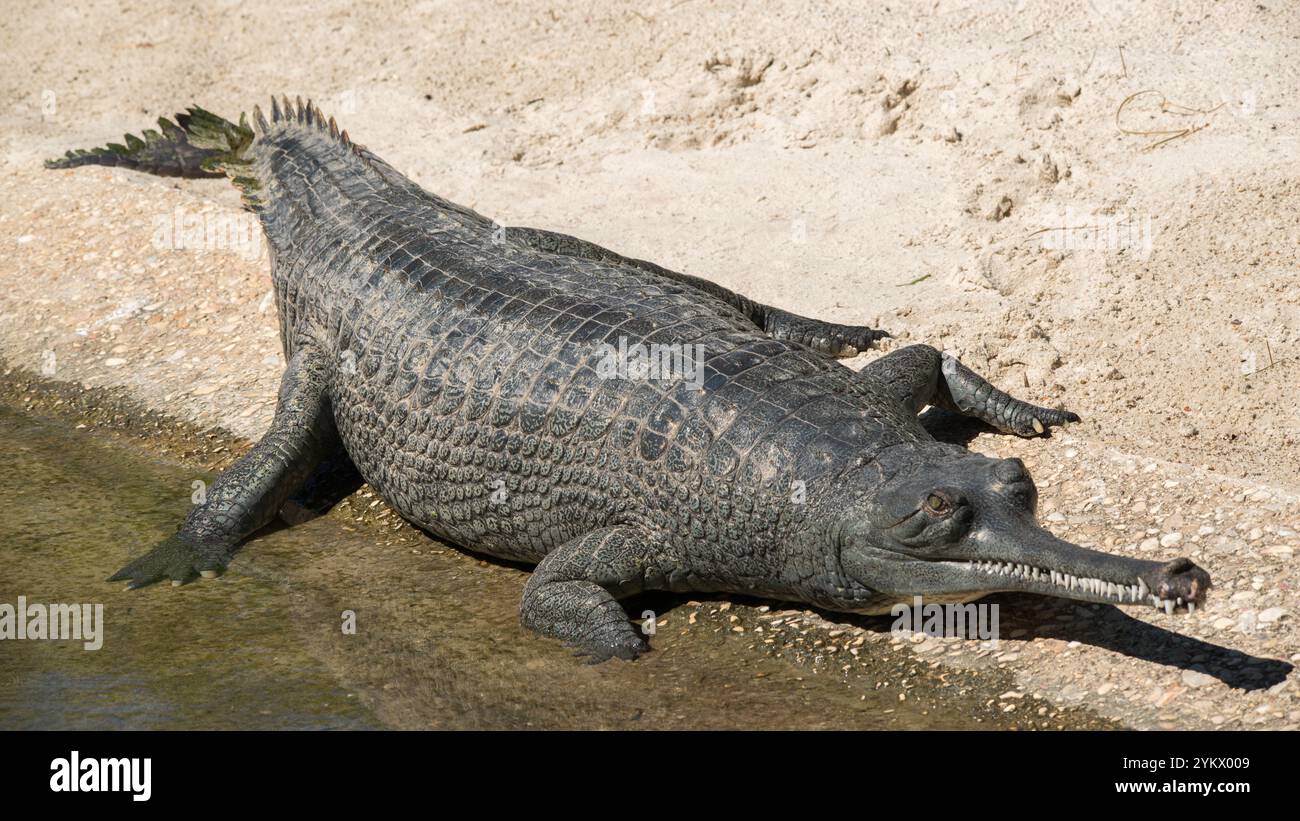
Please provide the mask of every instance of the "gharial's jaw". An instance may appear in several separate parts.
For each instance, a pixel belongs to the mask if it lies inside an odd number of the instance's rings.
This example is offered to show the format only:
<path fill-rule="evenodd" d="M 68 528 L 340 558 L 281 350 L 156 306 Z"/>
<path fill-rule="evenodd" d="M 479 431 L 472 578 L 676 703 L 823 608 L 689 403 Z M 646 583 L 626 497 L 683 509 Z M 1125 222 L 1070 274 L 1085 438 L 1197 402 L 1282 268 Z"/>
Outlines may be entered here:
<path fill-rule="evenodd" d="M 846 566 L 862 584 L 897 595 L 946 597 L 965 594 L 972 598 L 997 592 L 1029 592 L 1089 602 L 1129 605 L 1152 605 L 1171 614 L 1181 607 L 1192 613 L 1203 602 L 1210 585 L 1210 575 L 1185 558 L 1163 563 L 1122 557 L 1093 551 L 1057 539 L 1037 527 L 1014 542 L 998 542 L 988 537 L 975 539 L 975 552 L 989 558 L 924 558 L 877 550 L 858 552 Z"/>
<path fill-rule="evenodd" d="M 1141 565 L 1135 568 L 1116 567 L 1116 573 L 1102 576 L 1081 576 L 1045 567 L 1021 563 L 986 561 L 941 563 L 963 571 L 977 582 L 982 581 L 988 592 L 1031 592 L 1091 602 L 1129 605 L 1144 604 L 1163 609 L 1171 616 L 1177 608 L 1185 608 L 1190 614 L 1203 602 L 1210 583 L 1208 574 L 1185 558 L 1163 563 L 1109 557 L 1123 563 Z"/>

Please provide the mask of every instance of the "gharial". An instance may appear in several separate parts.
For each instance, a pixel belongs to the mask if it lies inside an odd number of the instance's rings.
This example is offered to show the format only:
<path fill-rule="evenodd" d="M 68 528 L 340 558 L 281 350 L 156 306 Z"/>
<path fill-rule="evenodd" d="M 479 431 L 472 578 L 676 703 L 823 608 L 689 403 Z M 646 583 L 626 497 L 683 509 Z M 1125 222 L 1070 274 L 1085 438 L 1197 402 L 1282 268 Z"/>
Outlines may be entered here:
<path fill-rule="evenodd" d="M 166 578 L 178 583 L 219 575 L 241 543 L 272 520 L 288 498 L 341 449 L 390 507 L 426 532 L 468 550 L 537 565 L 523 590 L 521 623 L 597 659 L 637 657 L 648 646 L 618 602 L 643 590 L 731 592 L 808 603 L 835 611 L 875 614 L 920 596 L 933 602 L 969 601 L 999 591 L 1027 591 L 1083 601 L 1194 609 L 1211 585 L 1208 574 L 1185 557 L 1161 563 L 1107 555 L 1057 539 L 1035 522 L 1037 491 L 1021 460 L 991 458 L 933 439 L 917 416 L 928 404 L 964 414 L 1013 434 L 1031 437 L 1079 417 L 1012 398 L 951 357 L 923 344 L 895 349 L 856 372 L 834 360 L 861 352 L 888 334 L 865 327 L 822 322 L 764 305 L 712 283 L 549 231 L 506 227 L 423 190 L 336 127 L 316 106 L 286 99 L 235 124 L 196 107 L 140 137 L 47 162 L 52 169 L 99 163 L 182 177 L 228 175 L 265 229 L 286 364 L 274 419 L 264 437 L 216 481 L 175 534 L 111 577 L 137 587 Z"/>

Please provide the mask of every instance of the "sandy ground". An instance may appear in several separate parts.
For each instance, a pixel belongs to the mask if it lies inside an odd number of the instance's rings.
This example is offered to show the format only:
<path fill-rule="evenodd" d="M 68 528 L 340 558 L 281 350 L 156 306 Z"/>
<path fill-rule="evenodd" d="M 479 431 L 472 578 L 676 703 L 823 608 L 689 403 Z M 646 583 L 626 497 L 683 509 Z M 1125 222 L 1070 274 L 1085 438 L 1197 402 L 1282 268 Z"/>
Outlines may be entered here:
<path fill-rule="evenodd" d="M 1191 618 L 1010 600 L 1024 617 L 995 660 L 1015 671 L 1020 689 L 1144 727 L 1300 727 L 1300 699 L 1285 664 L 1300 659 L 1297 600 L 1300 284 L 1294 253 L 1299 239 L 1300 10 L 1282 3 L 849 3 L 662 0 L 640 3 L 279 3 L 264 9 L 217 1 L 180 10 L 149 0 L 140 3 L 28 4 L 0 20 L 0 278 L 0 357 L 10 366 L 89 386 L 122 386 L 153 408 L 255 439 L 269 422 L 281 365 L 267 266 L 234 190 L 222 181 L 173 181 L 101 169 L 43 172 L 39 160 L 136 130 L 192 102 L 230 116 L 280 91 L 315 98 L 361 141 L 425 186 L 508 224 L 558 229 L 719 282 L 766 302 L 827 319 L 868 323 L 947 350 L 1022 398 L 1070 407 L 1085 421 L 1047 442 L 978 435 L 975 449 L 1024 458 L 1038 481 L 1048 526 L 1081 543 L 1156 559 L 1188 554 L 1215 576 L 1210 604 Z M 977 646 L 928 640 L 912 648 L 937 664 L 987 663 Z M 1034 628 L 1042 618 L 1076 625 L 1077 638 Z"/>

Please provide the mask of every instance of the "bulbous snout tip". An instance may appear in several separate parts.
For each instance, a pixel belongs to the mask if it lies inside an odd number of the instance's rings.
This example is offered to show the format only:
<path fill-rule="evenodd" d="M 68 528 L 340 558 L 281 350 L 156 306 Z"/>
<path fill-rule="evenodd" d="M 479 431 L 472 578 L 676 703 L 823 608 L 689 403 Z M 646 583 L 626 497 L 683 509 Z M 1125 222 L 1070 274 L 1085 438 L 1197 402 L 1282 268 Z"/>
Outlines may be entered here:
<path fill-rule="evenodd" d="M 1027 481 L 1029 477 L 1023 461 L 1017 458 L 1009 458 L 998 461 L 993 470 L 995 476 L 999 481 L 1009 484 Z"/>
<path fill-rule="evenodd" d="M 1146 586 L 1156 605 L 1171 610 L 1174 606 L 1202 604 L 1211 585 L 1210 574 L 1187 558 L 1178 558 L 1157 566 L 1139 576 Z"/>

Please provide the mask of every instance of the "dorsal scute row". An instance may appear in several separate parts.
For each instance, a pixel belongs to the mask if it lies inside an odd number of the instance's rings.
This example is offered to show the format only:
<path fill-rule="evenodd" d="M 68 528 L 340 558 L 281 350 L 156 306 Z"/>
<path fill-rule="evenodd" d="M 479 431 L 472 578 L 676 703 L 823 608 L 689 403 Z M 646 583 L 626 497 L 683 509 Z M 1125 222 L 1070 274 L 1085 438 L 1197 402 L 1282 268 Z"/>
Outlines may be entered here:
<path fill-rule="evenodd" d="M 327 134 L 333 139 L 354 150 L 358 148 L 352 141 L 346 130 L 340 130 L 333 116 L 327 117 L 321 109 L 310 100 L 304 102 L 301 97 L 291 100 L 286 96 L 282 96 L 279 100 L 272 96 L 270 121 L 266 117 L 259 105 L 253 107 L 253 122 L 259 136 L 264 136 L 278 127 L 293 127 L 297 126 L 314 129 Z"/>

